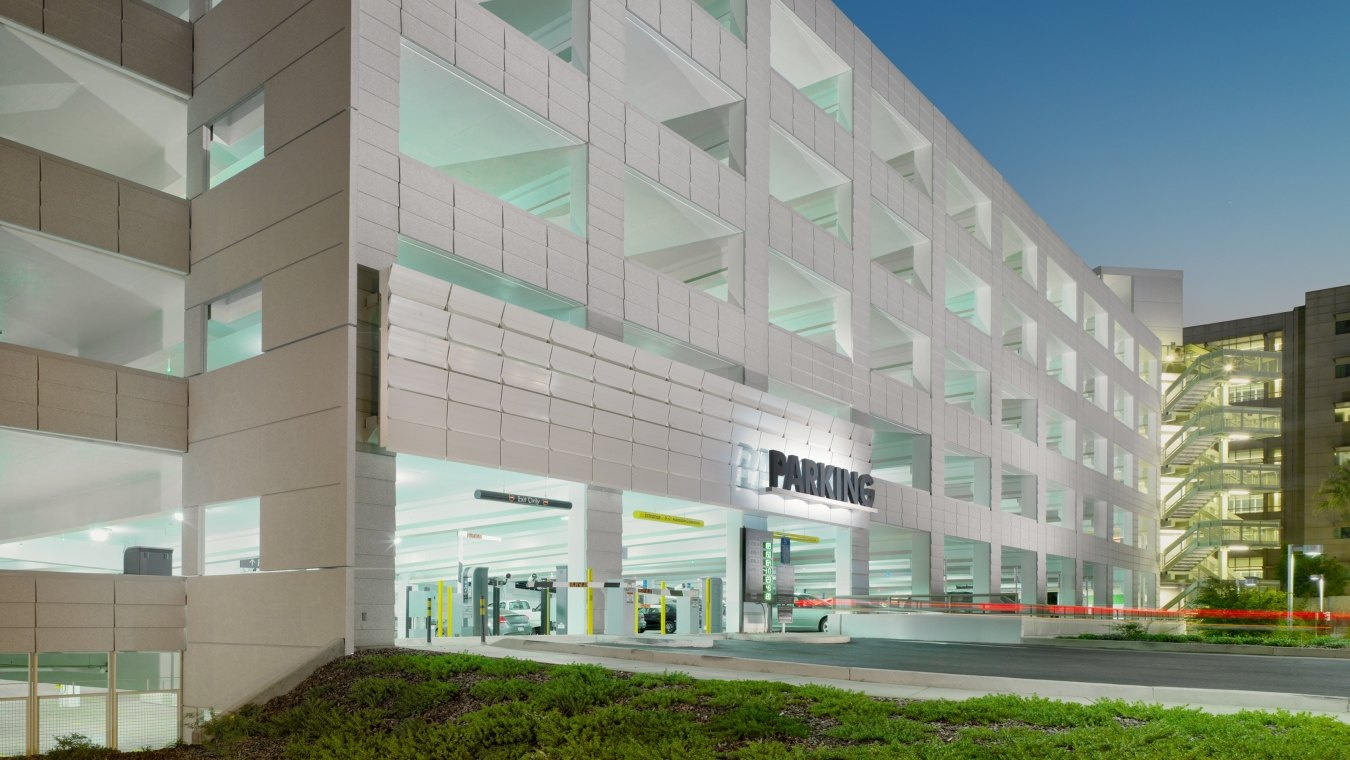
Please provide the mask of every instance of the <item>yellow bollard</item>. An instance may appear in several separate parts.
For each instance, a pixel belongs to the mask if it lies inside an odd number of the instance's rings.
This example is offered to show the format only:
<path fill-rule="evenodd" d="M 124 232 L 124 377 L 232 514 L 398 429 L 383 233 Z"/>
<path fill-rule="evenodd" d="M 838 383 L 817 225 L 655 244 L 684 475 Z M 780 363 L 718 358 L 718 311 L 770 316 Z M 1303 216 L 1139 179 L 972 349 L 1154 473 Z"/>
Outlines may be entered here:
<path fill-rule="evenodd" d="M 438 588 L 437 593 L 437 618 L 436 627 L 438 636 L 445 636 L 445 585 L 444 581 L 437 581 Z"/>
<path fill-rule="evenodd" d="M 450 628 L 453 623 L 454 618 L 453 611 L 455 594 L 453 585 L 447 585 L 446 589 L 447 593 L 446 606 L 445 604 L 446 627 Z M 447 635 L 454 635 L 453 629 Z"/>
<path fill-rule="evenodd" d="M 426 630 L 427 644 L 432 644 L 433 620 L 433 599 L 428 596 L 426 603 Z"/>
<path fill-rule="evenodd" d="M 705 628 L 705 633 L 711 633 L 711 611 L 709 607 L 711 591 L 711 578 L 705 578 L 705 585 L 703 603 L 703 609 Z"/>
<path fill-rule="evenodd" d="M 659 586 L 662 593 L 659 598 L 660 600 L 660 633 L 665 636 L 666 633 L 666 597 L 664 593 L 666 586 L 665 582 L 661 581 Z"/>
<path fill-rule="evenodd" d="M 593 590 L 590 585 L 593 581 L 593 570 L 587 567 L 586 609 L 586 616 L 587 626 L 586 631 L 587 635 L 594 635 L 593 607 Z"/>

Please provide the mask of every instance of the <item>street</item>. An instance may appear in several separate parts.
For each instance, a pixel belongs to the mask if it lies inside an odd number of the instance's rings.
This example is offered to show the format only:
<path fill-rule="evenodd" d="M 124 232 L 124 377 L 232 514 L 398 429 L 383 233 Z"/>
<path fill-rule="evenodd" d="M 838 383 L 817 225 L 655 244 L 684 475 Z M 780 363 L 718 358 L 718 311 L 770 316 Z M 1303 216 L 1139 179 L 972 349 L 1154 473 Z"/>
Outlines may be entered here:
<path fill-rule="evenodd" d="M 827 665 L 1034 679 L 1275 692 L 1342 697 L 1350 697 L 1350 659 L 1072 649 L 1051 646 L 947 643 L 868 639 L 856 639 L 848 644 L 816 644 L 792 642 L 717 640 L 709 654 L 742 658 L 801 662 Z"/>

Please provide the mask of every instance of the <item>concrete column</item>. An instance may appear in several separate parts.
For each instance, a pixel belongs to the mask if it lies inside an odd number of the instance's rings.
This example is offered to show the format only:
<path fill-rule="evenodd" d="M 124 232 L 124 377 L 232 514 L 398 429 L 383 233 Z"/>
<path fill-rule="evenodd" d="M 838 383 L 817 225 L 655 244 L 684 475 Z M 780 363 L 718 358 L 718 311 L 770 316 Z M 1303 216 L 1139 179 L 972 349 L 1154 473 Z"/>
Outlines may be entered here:
<path fill-rule="evenodd" d="M 1089 597 L 1084 586 L 1087 577 L 1086 572 L 1086 568 L 1089 563 L 1084 562 L 1081 558 L 1075 558 L 1071 561 L 1074 566 L 1074 577 L 1075 581 L 1074 592 L 1074 598 L 1079 605 L 1086 605 Z"/>
<path fill-rule="evenodd" d="M 869 548 L 866 530 L 857 528 L 836 527 L 834 531 L 835 549 L 835 595 L 842 596 L 868 594 L 870 582 L 869 571 Z"/>
<path fill-rule="evenodd" d="M 1077 561 L 1067 557 L 1055 557 L 1059 562 L 1060 579 L 1059 584 L 1058 603 L 1062 605 L 1074 605 L 1080 603 L 1081 594 L 1078 580 L 1080 576 Z"/>
<path fill-rule="evenodd" d="M 1110 590 L 1113 605 L 1115 597 L 1114 591 L 1118 583 L 1121 590 L 1122 606 L 1131 606 L 1132 602 L 1132 574 L 1128 569 L 1124 568 L 1112 567 L 1110 574 L 1111 579 Z"/>
<path fill-rule="evenodd" d="M 600 582 L 621 577 L 622 569 L 622 491 L 595 486 L 586 486 L 583 504 L 574 506 L 568 521 L 568 551 L 567 556 L 569 579 L 585 580 L 589 569 L 594 581 Z M 568 590 L 569 632 L 583 634 L 587 631 L 586 622 L 587 597 L 586 589 L 574 588 Z M 592 595 L 594 632 L 602 634 L 604 617 L 604 592 L 597 588 Z"/>
<path fill-rule="evenodd" d="M 932 534 L 915 531 L 910 531 L 911 559 L 911 571 L 912 577 L 911 594 L 916 595 L 934 594 L 931 580 L 934 576 L 933 567 Z M 940 559 L 941 553 L 940 547 L 937 552 Z M 940 571 L 936 576 L 941 579 Z"/>
<path fill-rule="evenodd" d="M 1112 569 L 1104 563 L 1094 563 L 1093 591 L 1094 595 L 1094 606 L 1109 607 L 1113 605 L 1112 584 Z"/>
<path fill-rule="evenodd" d="M 726 619 L 725 623 L 727 632 L 741 632 L 741 609 L 743 601 L 743 566 L 744 560 L 741 528 L 767 530 L 767 518 L 762 515 L 749 514 L 731 508 L 727 512 L 726 531 L 726 539 L 727 573 L 724 586 L 724 596 L 726 612 Z"/>
<path fill-rule="evenodd" d="M 1024 588 L 1031 590 L 1032 594 L 1023 596 L 1028 604 L 1042 604 L 1046 602 L 1048 588 L 1046 560 L 1046 554 L 1042 552 L 1028 552 L 1028 560 L 1035 564 L 1030 573 L 1034 579 L 1034 585 L 1027 585 L 1028 581 L 1024 574 Z"/>
<path fill-rule="evenodd" d="M 1002 545 L 974 541 L 973 546 L 972 574 L 973 582 L 972 593 L 978 595 L 986 595 L 999 588 L 1000 584 L 1001 563 L 992 560 L 996 553 L 1001 555 Z"/>
<path fill-rule="evenodd" d="M 945 535 L 934 531 L 929 534 L 928 562 L 929 578 L 928 595 L 938 597 L 945 593 L 946 572 L 945 563 Z M 916 593 L 923 593 L 918 591 L 916 582 Z"/>
<path fill-rule="evenodd" d="M 183 576 L 201 576 L 204 572 L 204 508 L 200 506 L 183 506 L 182 511 L 184 518 L 181 526 L 182 544 L 181 571 Z"/>
<path fill-rule="evenodd" d="M 395 638 L 396 597 L 395 584 L 395 561 L 397 548 L 394 543 L 396 501 L 396 460 L 394 455 L 356 451 L 355 511 L 353 523 L 355 554 L 353 577 L 353 619 L 355 646 L 390 646 Z"/>

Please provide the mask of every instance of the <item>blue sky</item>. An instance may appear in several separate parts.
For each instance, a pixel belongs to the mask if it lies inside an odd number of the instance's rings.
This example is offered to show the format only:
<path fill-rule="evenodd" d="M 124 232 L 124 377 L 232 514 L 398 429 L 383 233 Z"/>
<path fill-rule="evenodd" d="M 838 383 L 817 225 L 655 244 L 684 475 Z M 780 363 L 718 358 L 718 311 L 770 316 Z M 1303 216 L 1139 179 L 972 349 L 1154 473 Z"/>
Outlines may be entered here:
<path fill-rule="evenodd" d="M 1088 264 L 1185 269 L 1186 325 L 1287 310 L 1302 303 L 1304 291 L 1350 283 L 1350 2 L 1255 2 L 1251 0 L 1055 0 L 945 3 L 886 0 L 836 0 L 837 4 L 960 130 L 1022 196 Z"/>

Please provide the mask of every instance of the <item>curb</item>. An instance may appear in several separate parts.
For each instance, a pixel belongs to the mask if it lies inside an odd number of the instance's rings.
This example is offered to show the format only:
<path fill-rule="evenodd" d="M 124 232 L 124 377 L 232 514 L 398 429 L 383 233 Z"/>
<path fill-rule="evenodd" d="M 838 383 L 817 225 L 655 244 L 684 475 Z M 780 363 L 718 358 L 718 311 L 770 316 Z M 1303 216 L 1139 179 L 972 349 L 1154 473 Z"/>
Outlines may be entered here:
<path fill-rule="evenodd" d="M 494 646 L 525 651 L 533 650 L 694 668 L 705 667 L 744 672 L 937 689 L 957 689 L 980 692 L 1013 694 L 1058 699 L 1098 700 L 1108 698 L 1142 702 L 1232 707 L 1263 710 L 1278 708 L 1291 711 L 1350 715 L 1350 698 L 1287 693 L 1012 678 L 824 665 L 731 657 L 727 656 L 585 644 L 565 644 L 533 640 L 503 641 Z"/>
<path fill-rule="evenodd" d="M 762 634 L 740 633 L 726 633 L 725 638 L 729 640 L 754 641 L 789 641 L 800 644 L 845 644 L 852 642 L 853 636 L 812 633 L 780 633 Z"/>
<path fill-rule="evenodd" d="M 1180 653 L 1201 653 L 1344 659 L 1350 659 L 1350 649 L 1327 649 L 1249 645 L 1105 640 L 1047 637 L 1023 637 L 1022 643 L 1028 645 L 1091 649 Z"/>

